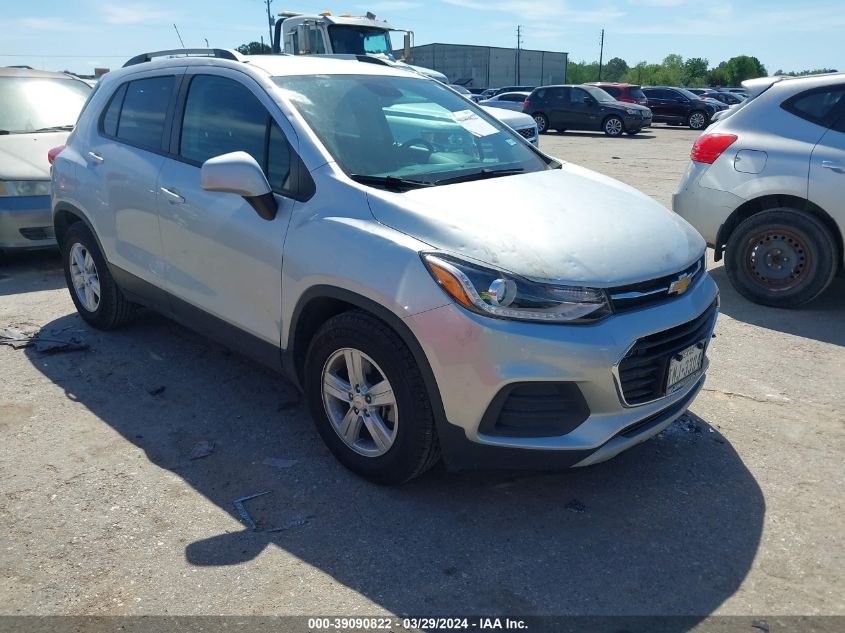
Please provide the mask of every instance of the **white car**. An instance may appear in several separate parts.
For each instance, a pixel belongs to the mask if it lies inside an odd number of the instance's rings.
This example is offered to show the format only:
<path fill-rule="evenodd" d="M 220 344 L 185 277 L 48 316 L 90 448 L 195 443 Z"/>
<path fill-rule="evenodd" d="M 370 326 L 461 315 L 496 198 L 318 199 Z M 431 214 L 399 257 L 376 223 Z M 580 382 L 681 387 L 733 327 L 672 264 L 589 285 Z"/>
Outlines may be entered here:
<path fill-rule="evenodd" d="M 777 307 L 797 307 L 820 295 L 843 268 L 845 221 L 845 72 L 787 80 L 777 76 L 743 83 L 751 92 L 750 99 L 729 110 L 696 141 L 691 153 L 692 160 L 673 198 L 673 209 L 693 225 L 714 249 L 717 262 L 724 253 L 727 276 L 736 289 L 751 301 Z"/>
<path fill-rule="evenodd" d="M 531 116 L 524 113 L 500 108 L 487 107 L 479 103 L 482 109 L 518 133 L 535 146 L 538 146 L 539 134 L 538 128 L 535 120 Z"/>

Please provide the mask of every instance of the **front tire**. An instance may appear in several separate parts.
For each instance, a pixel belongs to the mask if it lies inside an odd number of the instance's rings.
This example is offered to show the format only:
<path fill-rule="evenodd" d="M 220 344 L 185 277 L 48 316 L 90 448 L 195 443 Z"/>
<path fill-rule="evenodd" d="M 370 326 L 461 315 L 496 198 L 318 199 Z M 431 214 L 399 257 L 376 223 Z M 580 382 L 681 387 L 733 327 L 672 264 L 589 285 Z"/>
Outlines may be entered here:
<path fill-rule="evenodd" d="M 310 345 L 305 365 L 304 378 L 306 396 L 313 419 L 322 438 L 335 457 L 348 468 L 363 477 L 381 484 L 398 484 L 419 476 L 439 460 L 440 452 L 433 411 L 421 373 L 411 352 L 397 334 L 384 323 L 366 312 L 352 311 L 332 317 L 316 333 Z"/>
<path fill-rule="evenodd" d="M 699 110 L 691 113 L 687 120 L 688 127 L 693 130 L 701 130 L 707 127 L 709 123 L 709 116 L 704 112 Z"/>
<path fill-rule="evenodd" d="M 603 128 L 605 135 L 612 137 L 619 137 L 624 133 L 625 129 L 623 120 L 616 116 L 610 116 L 604 121 Z"/>
<path fill-rule="evenodd" d="M 795 308 L 808 302 L 820 295 L 832 282 L 837 269 L 835 241 L 825 226 L 814 217 L 791 208 L 778 208 L 756 214 L 742 222 L 731 234 L 726 248 L 725 269 L 733 287 L 748 300 L 763 305 L 782 308 Z"/>
<path fill-rule="evenodd" d="M 97 329 L 110 330 L 121 326 L 131 319 L 134 305 L 127 300 L 112 277 L 106 262 L 90 229 L 83 222 L 79 221 L 71 225 L 64 236 L 62 250 L 63 264 L 67 285 L 72 299 L 81 317 L 88 323 Z"/>

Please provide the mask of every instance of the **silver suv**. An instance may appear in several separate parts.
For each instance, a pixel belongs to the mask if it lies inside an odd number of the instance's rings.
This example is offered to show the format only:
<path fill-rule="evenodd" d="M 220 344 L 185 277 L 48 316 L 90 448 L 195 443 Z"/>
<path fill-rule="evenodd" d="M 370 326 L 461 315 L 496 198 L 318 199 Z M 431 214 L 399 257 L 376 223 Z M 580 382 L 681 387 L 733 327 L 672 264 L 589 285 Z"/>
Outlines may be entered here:
<path fill-rule="evenodd" d="M 303 389 L 318 431 L 334 455 L 353 471 L 379 482 L 401 482 L 421 474 L 443 454 L 449 467 L 564 467 L 601 462 L 657 433 L 685 411 L 702 386 L 708 344 L 717 317 L 718 289 L 703 268 L 705 242 L 686 222 L 631 187 L 543 154 L 518 134 L 440 83 L 396 69 L 346 60 L 280 56 L 243 58 L 225 50 L 211 56 L 163 58 L 145 54 L 102 79 L 53 169 L 53 210 L 71 297 L 85 321 L 105 330 L 125 323 L 139 303 L 210 335 L 287 375 Z"/>
<path fill-rule="evenodd" d="M 694 143 L 690 164 L 673 199 L 673 209 L 699 230 L 709 244 L 715 248 L 717 261 L 725 254 L 725 268 L 732 285 L 750 301 L 777 307 L 797 307 L 824 292 L 844 263 L 845 204 L 845 73 L 785 80 L 779 77 L 756 79 L 746 83 L 757 96 L 732 108 Z"/>

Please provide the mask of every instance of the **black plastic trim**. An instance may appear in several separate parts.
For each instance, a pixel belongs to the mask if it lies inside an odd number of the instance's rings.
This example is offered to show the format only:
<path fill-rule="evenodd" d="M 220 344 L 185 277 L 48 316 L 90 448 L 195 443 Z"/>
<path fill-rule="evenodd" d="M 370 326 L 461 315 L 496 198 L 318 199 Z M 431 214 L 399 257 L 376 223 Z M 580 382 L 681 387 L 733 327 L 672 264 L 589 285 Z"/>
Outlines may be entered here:
<path fill-rule="evenodd" d="M 561 381 L 533 381 L 512 383 L 505 386 L 496 394 L 487 409 L 479 426 L 479 434 L 502 437 L 555 437 L 568 434 L 582 424 L 590 415 L 589 407 L 577 383 Z"/>

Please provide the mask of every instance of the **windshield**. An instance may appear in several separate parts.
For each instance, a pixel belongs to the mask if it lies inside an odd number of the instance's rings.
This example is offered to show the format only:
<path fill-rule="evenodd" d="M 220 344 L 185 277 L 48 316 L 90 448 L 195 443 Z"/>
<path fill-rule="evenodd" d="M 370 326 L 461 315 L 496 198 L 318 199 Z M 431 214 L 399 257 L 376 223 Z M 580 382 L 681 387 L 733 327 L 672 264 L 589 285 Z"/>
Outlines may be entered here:
<path fill-rule="evenodd" d="M 532 149 L 513 131 L 439 82 L 408 76 L 347 75 L 277 76 L 274 79 L 342 169 L 350 176 L 402 178 L 409 181 L 433 183 L 449 178 L 475 174 L 484 177 L 499 170 L 540 171 L 550 167 L 543 157 Z"/>
<path fill-rule="evenodd" d="M 616 99 L 603 89 L 593 86 L 587 86 L 585 85 L 581 87 L 588 91 L 590 95 L 594 97 L 598 102 L 609 102 L 616 101 Z"/>
<path fill-rule="evenodd" d="M 0 82 L 0 129 L 6 133 L 28 133 L 58 127 L 73 126 L 92 88 L 85 83 L 72 79 L 61 79 L 22 77 L 1 77 Z"/>
<path fill-rule="evenodd" d="M 332 51 L 336 54 L 379 54 L 392 55 L 392 49 L 388 31 L 376 28 L 346 25 L 332 25 L 328 28 Z"/>

